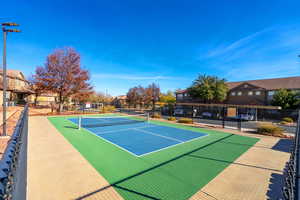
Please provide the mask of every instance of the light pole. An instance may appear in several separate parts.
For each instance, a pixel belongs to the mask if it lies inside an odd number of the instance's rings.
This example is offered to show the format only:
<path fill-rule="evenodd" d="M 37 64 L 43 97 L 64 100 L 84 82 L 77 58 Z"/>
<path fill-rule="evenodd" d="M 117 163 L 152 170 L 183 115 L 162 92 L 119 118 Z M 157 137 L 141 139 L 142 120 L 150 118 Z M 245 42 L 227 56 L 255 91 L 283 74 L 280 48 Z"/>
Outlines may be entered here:
<path fill-rule="evenodd" d="M 3 35 L 3 131 L 2 136 L 6 136 L 6 99 L 7 81 L 6 82 L 7 77 L 6 66 L 6 41 L 7 33 L 10 32 L 20 32 L 20 30 L 16 29 L 8 29 L 5 27 L 18 26 L 18 24 L 10 22 L 11 23 L 1 23 L 2 27 Z"/>

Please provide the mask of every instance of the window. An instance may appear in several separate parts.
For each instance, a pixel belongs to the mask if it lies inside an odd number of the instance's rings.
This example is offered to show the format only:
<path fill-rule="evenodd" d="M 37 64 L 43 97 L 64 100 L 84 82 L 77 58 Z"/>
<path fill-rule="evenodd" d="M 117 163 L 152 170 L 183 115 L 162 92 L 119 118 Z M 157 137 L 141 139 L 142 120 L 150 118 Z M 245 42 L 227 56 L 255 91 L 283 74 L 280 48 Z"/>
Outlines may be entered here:
<path fill-rule="evenodd" d="M 253 95 L 253 91 L 248 91 L 248 95 L 251 96 Z"/>
<path fill-rule="evenodd" d="M 242 92 L 240 91 L 236 94 L 239 96 L 243 95 L 242 94 Z"/>
<path fill-rule="evenodd" d="M 177 98 L 179 99 L 183 98 L 183 94 L 177 94 Z"/>
<path fill-rule="evenodd" d="M 257 95 L 261 95 L 261 91 L 256 91 L 255 94 Z"/>
<path fill-rule="evenodd" d="M 245 83 L 244 88 L 247 88 L 249 86 L 246 84 Z"/>
<path fill-rule="evenodd" d="M 269 96 L 273 96 L 275 93 L 275 91 L 269 91 L 268 94 Z"/>
<path fill-rule="evenodd" d="M 236 92 L 231 92 L 231 95 L 234 96 L 236 95 Z"/>

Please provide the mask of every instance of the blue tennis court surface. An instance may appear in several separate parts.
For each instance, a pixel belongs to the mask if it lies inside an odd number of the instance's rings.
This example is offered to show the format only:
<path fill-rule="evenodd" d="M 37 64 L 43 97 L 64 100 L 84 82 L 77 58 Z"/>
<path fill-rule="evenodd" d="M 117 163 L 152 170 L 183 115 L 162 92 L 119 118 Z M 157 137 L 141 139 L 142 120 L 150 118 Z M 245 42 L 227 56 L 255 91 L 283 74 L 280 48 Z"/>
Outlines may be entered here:
<path fill-rule="evenodd" d="M 83 127 L 92 133 L 107 141 L 132 154 L 137 156 L 141 156 L 180 144 L 202 137 L 207 135 L 207 134 L 165 126 L 156 125 L 149 122 L 139 122 L 137 123 L 119 124 L 100 126 L 89 126 Z M 94 120 L 95 124 L 100 120 L 96 118 L 94 119 L 90 118 L 87 120 L 90 125 Z M 79 118 L 69 118 L 70 121 L 78 125 Z"/>

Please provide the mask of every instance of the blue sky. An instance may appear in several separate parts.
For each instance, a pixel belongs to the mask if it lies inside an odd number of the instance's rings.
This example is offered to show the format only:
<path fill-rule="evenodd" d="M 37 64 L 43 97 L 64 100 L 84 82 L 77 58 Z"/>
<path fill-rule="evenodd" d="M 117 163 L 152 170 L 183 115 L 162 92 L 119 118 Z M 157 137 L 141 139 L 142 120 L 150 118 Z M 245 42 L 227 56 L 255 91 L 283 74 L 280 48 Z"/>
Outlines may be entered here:
<path fill-rule="evenodd" d="M 216 75 L 231 81 L 290 76 L 300 75 L 300 60 L 297 56 L 300 52 L 300 0 L 283 0 L 200 0 L 179 0 L 141 0 L 108 0 L 104 1 L 94 0 L 61 1 L 57 0 L 45 1 L 37 1 L 33 0 L 25 1 L 10 0 L 1 3 L 0 21 L 15 21 L 21 24 L 20 28 L 23 32 L 19 34 L 9 34 L 8 39 L 8 68 L 22 70 L 27 76 L 34 72 L 36 66 L 43 65 L 47 55 L 57 48 L 69 46 L 73 47 L 82 55 L 82 66 L 90 71 L 92 83 L 97 91 L 106 91 L 113 95 L 125 94 L 129 88 L 139 84 L 145 86 L 153 82 L 158 83 L 163 91 L 188 87 L 198 74 Z"/>

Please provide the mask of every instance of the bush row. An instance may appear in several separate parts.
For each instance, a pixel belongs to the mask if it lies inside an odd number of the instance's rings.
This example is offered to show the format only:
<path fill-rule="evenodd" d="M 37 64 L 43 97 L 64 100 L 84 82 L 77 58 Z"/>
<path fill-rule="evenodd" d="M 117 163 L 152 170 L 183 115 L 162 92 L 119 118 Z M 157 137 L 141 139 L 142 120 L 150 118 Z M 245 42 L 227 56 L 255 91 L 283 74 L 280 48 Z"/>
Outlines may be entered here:
<path fill-rule="evenodd" d="M 294 121 L 292 118 L 289 117 L 285 117 L 281 119 L 283 120 L 279 123 L 285 125 L 295 122 Z"/>
<path fill-rule="evenodd" d="M 261 123 L 257 129 L 257 133 L 265 135 L 268 135 L 278 137 L 283 137 L 286 136 L 282 133 L 285 131 L 281 128 L 271 123 Z M 183 123 L 192 124 L 193 122 L 194 121 L 190 118 L 181 118 L 177 119 L 176 117 L 169 116 L 168 119 L 170 121 L 176 121 L 179 123 Z M 161 115 L 157 114 L 153 114 L 152 117 L 153 118 L 161 118 Z M 283 119 L 283 121 L 289 121 L 289 124 L 291 120 L 289 119 Z"/>
<path fill-rule="evenodd" d="M 284 136 L 283 131 L 285 131 L 281 128 L 271 123 L 262 123 L 262 125 L 261 123 L 257 129 L 257 133 L 261 134 L 274 136 L 279 137 L 280 137 Z"/>

